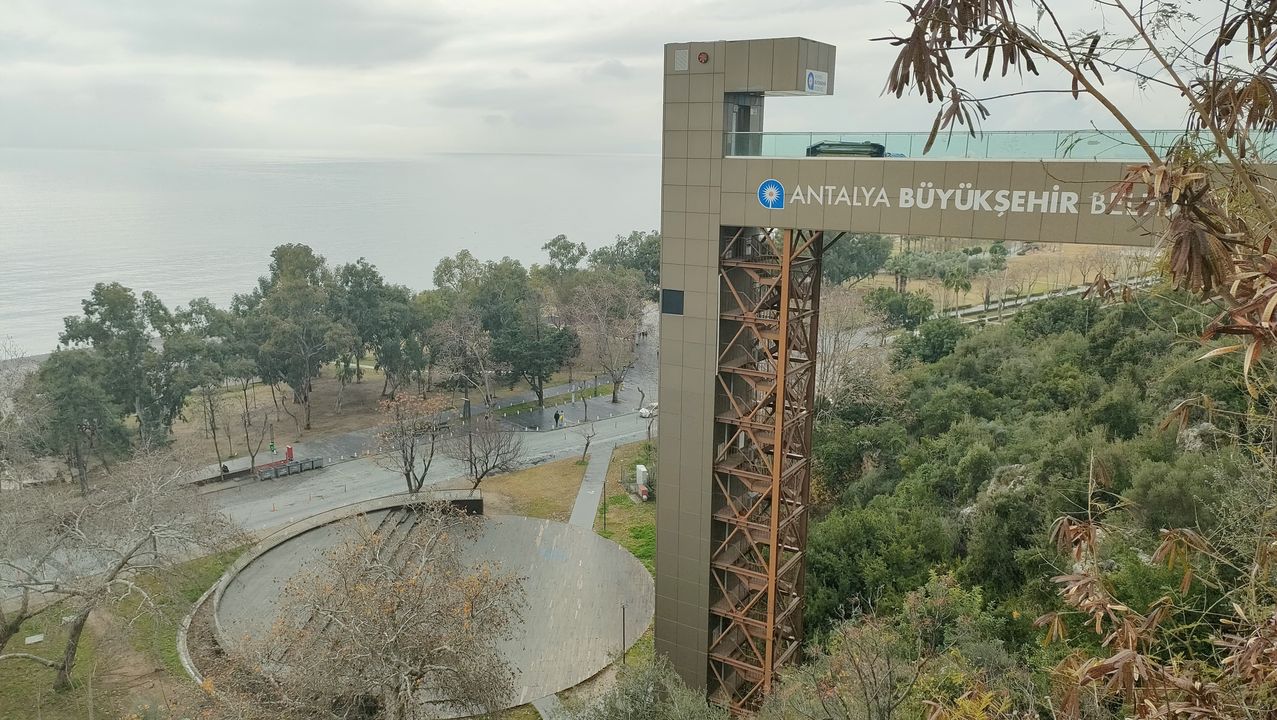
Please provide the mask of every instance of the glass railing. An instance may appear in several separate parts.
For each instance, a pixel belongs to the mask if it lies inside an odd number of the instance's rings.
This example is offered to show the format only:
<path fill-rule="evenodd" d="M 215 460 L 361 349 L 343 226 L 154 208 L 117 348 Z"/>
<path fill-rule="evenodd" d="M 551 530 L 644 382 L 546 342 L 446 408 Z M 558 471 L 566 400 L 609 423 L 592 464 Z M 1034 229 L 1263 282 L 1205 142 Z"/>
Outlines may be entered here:
<path fill-rule="evenodd" d="M 895 132 L 850 132 L 846 133 L 802 132 L 724 133 L 724 153 L 728 156 L 798 158 L 816 155 L 832 157 L 856 154 L 856 148 L 838 147 L 843 143 L 870 143 L 882 146 L 887 157 L 900 157 L 934 159 L 1065 159 L 1092 160 L 1139 160 L 1147 157 L 1129 133 L 1118 131 L 992 131 L 973 136 L 965 132 L 941 133 L 929 151 L 924 153 L 929 133 Z M 1144 131 L 1143 136 L 1159 154 L 1183 136 L 1183 130 Z M 1259 156 L 1266 158 L 1277 158 L 1277 147 L 1271 135 L 1258 138 Z"/>

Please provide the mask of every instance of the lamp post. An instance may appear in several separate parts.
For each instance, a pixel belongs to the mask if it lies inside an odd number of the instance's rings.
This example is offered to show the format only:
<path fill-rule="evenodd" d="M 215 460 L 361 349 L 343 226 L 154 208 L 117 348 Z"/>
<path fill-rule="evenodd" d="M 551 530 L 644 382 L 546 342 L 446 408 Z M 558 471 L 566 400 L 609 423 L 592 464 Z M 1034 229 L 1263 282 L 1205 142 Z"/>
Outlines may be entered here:
<path fill-rule="evenodd" d="M 624 666 L 626 663 L 626 652 L 625 629 L 626 603 L 625 605 L 624 601 L 621 605 L 621 627 L 622 649 L 622 660 Z"/>

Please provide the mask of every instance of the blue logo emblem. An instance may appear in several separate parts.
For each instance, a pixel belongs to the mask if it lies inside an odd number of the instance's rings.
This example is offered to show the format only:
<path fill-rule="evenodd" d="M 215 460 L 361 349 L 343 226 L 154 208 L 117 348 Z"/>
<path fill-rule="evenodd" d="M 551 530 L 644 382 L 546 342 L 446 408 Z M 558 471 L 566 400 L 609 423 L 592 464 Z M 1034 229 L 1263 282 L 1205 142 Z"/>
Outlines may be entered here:
<path fill-rule="evenodd" d="M 785 192 L 781 183 L 774 179 L 767 179 L 762 182 L 759 187 L 757 192 L 758 200 L 763 207 L 771 210 L 784 208 L 785 196 Z"/>
<path fill-rule="evenodd" d="M 815 77 L 814 72 L 808 70 L 807 77 L 807 88 L 810 92 L 815 90 Z"/>

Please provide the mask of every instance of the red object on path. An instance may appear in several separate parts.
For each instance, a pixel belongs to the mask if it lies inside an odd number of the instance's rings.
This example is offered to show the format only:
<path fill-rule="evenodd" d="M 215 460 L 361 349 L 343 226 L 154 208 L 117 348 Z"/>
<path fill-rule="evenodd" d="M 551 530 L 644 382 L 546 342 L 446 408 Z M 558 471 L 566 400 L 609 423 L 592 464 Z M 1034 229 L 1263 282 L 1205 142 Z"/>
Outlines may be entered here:
<path fill-rule="evenodd" d="M 294 456 L 293 452 L 293 448 L 291 445 L 287 445 L 286 448 L 286 458 L 285 456 L 286 461 L 291 462 Z"/>

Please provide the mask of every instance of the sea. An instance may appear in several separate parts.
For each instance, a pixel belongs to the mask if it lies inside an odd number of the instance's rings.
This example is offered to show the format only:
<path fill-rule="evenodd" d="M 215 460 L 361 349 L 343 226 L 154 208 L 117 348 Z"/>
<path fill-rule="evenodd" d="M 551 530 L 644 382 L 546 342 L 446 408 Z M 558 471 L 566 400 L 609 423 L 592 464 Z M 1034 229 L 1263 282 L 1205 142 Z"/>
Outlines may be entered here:
<path fill-rule="evenodd" d="M 0 342 L 28 356 L 52 351 L 66 316 L 76 314 L 95 283 L 117 281 L 139 292 L 150 289 L 171 307 L 205 296 L 223 307 L 235 293 L 248 291 L 268 268 L 270 250 L 281 243 L 306 243 L 334 264 L 367 258 L 391 281 L 417 290 L 430 288 L 436 261 L 465 248 L 484 261 L 509 256 L 527 264 L 546 260 L 540 246 L 559 233 L 593 248 L 613 242 L 618 234 L 659 228 L 660 160 L 656 155 L 440 154 L 400 158 L 336 157 L 318 153 L 275 153 L 256 151 L 115 151 L 0 149 Z"/>

